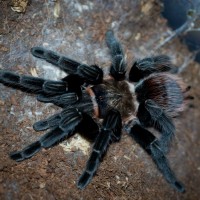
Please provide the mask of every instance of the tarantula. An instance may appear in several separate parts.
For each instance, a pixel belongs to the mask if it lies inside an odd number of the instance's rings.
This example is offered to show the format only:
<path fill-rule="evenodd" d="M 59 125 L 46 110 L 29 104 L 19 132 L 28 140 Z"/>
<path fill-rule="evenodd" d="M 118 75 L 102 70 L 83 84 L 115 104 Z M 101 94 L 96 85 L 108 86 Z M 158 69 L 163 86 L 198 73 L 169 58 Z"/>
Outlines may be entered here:
<path fill-rule="evenodd" d="M 110 144 L 119 141 L 121 137 L 122 129 L 128 133 L 151 157 L 158 169 L 163 175 L 167 182 L 179 192 L 185 192 L 184 186 L 177 179 L 169 165 L 166 155 L 169 150 L 170 144 L 174 136 L 175 130 L 173 119 L 183 110 L 185 102 L 188 97 L 187 92 L 190 87 L 185 87 L 180 78 L 170 72 L 173 67 L 169 57 L 165 55 L 160 55 L 139 60 L 134 63 L 127 76 L 127 65 L 122 47 L 112 31 L 110 29 L 106 34 L 106 42 L 111 54 L 112 62 L 110 67 L 109 74 L 105 75 L 100 67 L 96 65 L 86 65 L 73 60 L 41 47 L 33 47 L 31 50 L 32 55 L 38 58 L 43 59 L 61 69 L 69 75 L 58 81 L 46 80 L 41 78 L 21 75 L 16 74 L 12 72 L 3 70 L 0 71 L 0 82 L 5 85 L 27 92 L 37 94 L 37 100 L 46 103 L 52 103 L 62 108 L 62 112 L 56 114 L 46 119 L 37 122 L 33 125 L 34 131 L 43 131 L 49 129 L 49 131 L 38 140 L 19 151 L 16 151 L 10 154 L 10 158 L 16 161 L 21 161 L 30 158 L 43 148 L 48 148 L 52 147 L 64 139 L 68 138 L 77 132 L 86 136 L 94 142 L 93 149 L 87 162 L 85 170 L 78 180 L 77 187 L 83 189 L 90 183 L 97 170 L 98 167 Z M 159 139 L 147 129 L 150 127 L 161 133 Z"/>

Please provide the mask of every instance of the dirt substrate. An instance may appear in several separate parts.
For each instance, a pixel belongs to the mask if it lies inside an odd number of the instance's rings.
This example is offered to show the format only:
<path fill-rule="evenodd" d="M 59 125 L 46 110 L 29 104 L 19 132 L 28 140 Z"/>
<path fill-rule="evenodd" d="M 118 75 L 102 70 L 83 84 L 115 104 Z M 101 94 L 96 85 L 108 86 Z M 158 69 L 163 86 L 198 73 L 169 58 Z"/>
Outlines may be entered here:
<path fill-rule="evenodd" d="M 96 175 L 86 189 L 82 191 L 75 186 L 77 180 L 83 170 L 89 154 L 86 143 L 77 136 L 51 149 L 43 150 L 32 158 L 20 163 L 16 163 L 9 158 L 9 153 L 22 148 L 37 139 L 43 133 L 35 133 L 32 128 L 33 123 L 57 112 L 58 107 L 37 102 L 35 97 L 7 87 L 0 85 L 0 200 L 37 199 L 100 199 L 109 199 L 120 200 L 124 199 L 141 200 L 159 199 L 166 200 L 170 199 L 193 200 L 199 199 L 200 193 L 199 189 L 200 181 L 200 155 L 199 151 L 200 141 L 200 112 L 199 108 L 200 96 L 199 90 L 200 80 L 200 65 L 191 61 L 180 75 L 187 84 L 192 86 L 191 93 L 195 98 L 191 105 L 187 106 L 186 110 L 176 121 L 176 137 L 168 157 L 173 170 L 186 187 L 186 193 L 180 194 L 169 186 L 158 171 L 148 155 L 124 132 L 121 142 L 111 145 Z M 124 48 L 129 66 L 136 59 L 155 54 L 168 54 L 176 65 L 180 66 L 186 62 L 190 55 L 187 49 L 177 38 L 165 45 L 156 52 L 155 49 L 171 32 L 165 21 L 160 15 L 161 6 L 158 1 L 152 0 L 134 1 L 130 0 L 116 1 L 72 1 L 68 0 L 58 1 L 43 1 L 39 0 L 29 1 L 24 13 L 13 12 L 10 1 L 0 1 L 1 8 L 0 13 L 0 68 L 15 71 L 21 74 L 27 74 L 46 78 L 55 79 L 63 77 L 62 73 L 49 64 L 31 56 L 30 48 L 34 46 L 42 46 L 69 56 L 76 60 L 90 64 L 96 63 L 102 67 L 110 66 L 110 57 L 104 39 L 106 30 L 112 29 L 120 40 Z"/>

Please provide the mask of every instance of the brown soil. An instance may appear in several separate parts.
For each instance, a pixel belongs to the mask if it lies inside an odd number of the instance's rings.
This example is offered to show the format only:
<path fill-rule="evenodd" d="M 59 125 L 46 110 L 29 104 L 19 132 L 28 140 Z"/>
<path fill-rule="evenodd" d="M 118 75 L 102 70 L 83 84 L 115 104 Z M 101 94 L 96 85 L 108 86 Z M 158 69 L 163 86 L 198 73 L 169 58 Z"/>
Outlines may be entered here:
<path fill-rule="evenodd" d="M 86 189 L 82 191 L 76 188 L 76 181 L 84 168 L 88 155 L 87 151 L 76 146 L 76 142 L 65 148 L 70 142 L 59 145 L 51 149 L 42 151 L 32 158 L 20 163 L 16 163 L 9 158 L 9 153 L 22 148 L 37 139 L 41 134 L 33 131 L 32 127 L 33 123 L 56 112 L 57 107 L 37 102 L 34 96 L 0 85 L 0 199 L 4 200 L 33 199 L 111 199 L 130 199 L 134 200 L 167 199 L 197 200 L 200 195 L 199 187 L 200 183 L 200 155 L 199 151 L 200 141 L 199 133 L 200 127 L 200 113 L 199 109 L 200 97 L 199 89 L 200 81 L 200 65 L 192 61 L 181 74 L 185 83 L 192 86 L 192 94 L 195 98 L 191 105 L 187 106 L 186 110 L 176 122 L 176 139 L 168 156 L 171 165 L 177 176 L 185 184 L 186 193 L 180 194 L 168 185 L 144 151 L 125 133 L 120 142 L 111 146 L 95 177 Z M 160 15 L 160 4 L 155 0 L 148 0 L 94 1 L 44 1 L 38 0 L 30 1 L 24 14 L 12 11 L 10 0 L 0 0 L 1 9 L 0 14 L 0 57 L 1 61 L 0 68 L 52 79 L 62 77 L 62 73 L 46 63 L 32 57 L 30 53 L 30 47 L 43 45 L 48 48 L 66 55 L 79 61 L 91 64 L 96 63 L 103 67 L 110 65 L 110 57 L 104 39 L 105 32 L 111 27 L 124 46 L 129 66 L 134 59 L 160 53 L 168 54 L 176 65 L 181 65 L 186 62 L 190 54 L 185 46 L 176 38 L 155 52 L 155 48 L 165 37 L 169 36 L 170 30 L 167 26 L 165 21 Z"/>

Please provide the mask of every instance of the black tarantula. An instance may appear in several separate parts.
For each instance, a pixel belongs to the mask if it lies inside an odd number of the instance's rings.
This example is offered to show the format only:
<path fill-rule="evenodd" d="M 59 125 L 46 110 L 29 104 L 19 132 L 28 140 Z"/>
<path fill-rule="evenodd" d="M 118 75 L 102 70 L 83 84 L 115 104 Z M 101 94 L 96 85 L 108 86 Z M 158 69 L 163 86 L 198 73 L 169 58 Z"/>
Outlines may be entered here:
<path fill-rule="evenodd" d="M 173 67 L 169 57 L 162 55 L 145 58 L 135 62 L 127 77 L 127 65 L 124 56 L 123 50 L 119 42 L 115 37 L 112 31 L 106 32 L 106 42 L 111 54 L 112 62 L 108 76 L 104 75 L 102 69 L 95 65 L 90 65 L 82 64 L 73 60 L 41 47 L 35 47 L 31 49 L 32 55 L 38 58 L 43 59 L 61 69 L 69 75 L 58 81 L 53 81 L 35 77 L 19 75 L 9 71 L 0 70 L 0 82 L 5 85 L 27 92 L 37 94 L 37 100 L 46 103 L 52 103 L 62 108 L 62 112 L 56 114 L 44 120 L 36 122 L 33 126 L 35 131 L 50 130 L 38 140 L 23 149 L 10 154 L 10 158 L 16 161 L 21 161 L 30 158 L 43 148 L 48 148 L 52 147 L 62 140 L 71 136 L 77 132 L 87 136 L 94 141 L 93 149 L 85 168 L 77 183 L 78 188 L 83 189 L 90 183 L 97 170 L 98 167 L 110 144 L 119 141 L 121 137 L 122 128 L 149 154 L 160 172 L 161 172 L 168 183 L 180 192 L 185 192 L 184 186 L 177 179 L 170 167 L 166 156 L 175 132 L 175 128 L 173 120 L 184 107 L 189 87 L 185 87 L 181 80 L 177 76 L 170 73 Z M 161 133 L 161 138 L 155 137 L 151 132 L 145 129 L 151 127 Z"/>

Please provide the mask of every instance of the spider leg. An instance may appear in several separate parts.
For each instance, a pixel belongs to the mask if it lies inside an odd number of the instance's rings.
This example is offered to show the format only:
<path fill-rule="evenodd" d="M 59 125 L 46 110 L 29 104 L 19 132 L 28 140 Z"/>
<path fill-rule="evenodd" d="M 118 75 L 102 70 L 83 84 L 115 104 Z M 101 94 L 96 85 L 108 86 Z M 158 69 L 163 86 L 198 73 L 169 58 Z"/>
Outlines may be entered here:
<path fill-rule="evenodd" d="M 75 92 L 67 92 L 67 93 L 59 95 L 53 96 L 49 96 L 44 94 L 40 94 L 37 96 L 37 100 L 41 102 L 48 103 L 52 103 L 60 107 L 64 107 L 68 105 L 71 105 L 78 101 L 79 97 L 78 96 Z"/>
<path fill-rule="evenodd" d="M 125 61 L 124 54 L 123 50 L 120 43 L 119 42 L 115 37 L 113 31 L 108 31 L 106 34 L 106 41 L 107 45 L 110 50 L 111 55 L 112 59 L 112 64 L 110 68 L 110 73 L 114 78 L 114 79 L 118 81 L 126 79 L 125 78 L 125 77 L 127 65 Z"/>
<path fill-rule="evenodd" d="M 54 52 L 46 49 L 42 47 L 33 47 L 31 50 L 32 55 L 39 58 L 43 59 L 50 63 L 51 63 L 59 68 L 69 74 L 75 74 L 82 78 L 84 81 L 85 82 L 89 84 L 95 84 L 93 85 L 99 84 L 102 82 L 103 78 L 103 72 L 101 68 L 100 68 L 96 65 L 91 65 L 91 66 L 77 62 L 67 57 L 65 57 Z"/>
<path fill-rule="evenodd" d="M 88 185 L 96 172 L 99 165 L 108 148 L 110 143 L 115 142 L 120 140 L 121 136 L 122 120 L 119 112 L 113 109 L 108 112 L 103 122 L 103 125 L 99 134 L 95 141 L 92 152 L 88 161 L 86 167 L 84 171 L 80 177 L 77 184 L 78 188 L 83 189 Z"/>
<path fill-rule="evenodd" d="M 150 57 L 137 61 L 134 63 L 129 73 L 129 80 L 133 82 L 137 82 L 147 76 L 153 73 L 162 72 L 164 72 L 172 70 L 173 66 L 169 57 L 165 55 L 157 55 L 159 56 Z"/>
<path fill-rule="evenodd" d="M 36 131 L 43 131 L 49 129 L 53 129 L 58 126 L 60 121 L 62 117 L 62 111 L 61 113 L 55 114 L 50 117 L 46 119 L 42 120 L 39 121 L 34 123 L 33 125 L 33 129 Z"/>
<path fill-rule="evenodd" d="M 169 151 L 169 147 L 172 140 L 174 136 L 175 128 L 175 127 L 171 118 L 165 113 L 163 109 L 158 106 L 153 100 L 147 99 L 149 100 L 147 100 L 139 105 L 138 110 L 137 116 L 141 124 L 146 127 L 153 127 L 157 130 L 162 133 L 161 137 L 158 141 L 163 152 L 166 153 Z"/>
<path fill-rule="evenodd" d="M 0 83 L 4 84 L 5 85 L 28 93 L 32 93 L 39 94 L 37 99 L 40 101 L 45 102 L 54 103 L 57 105 L 63 105 L 64 102 L 61 100 L 68 98 L 67 101 L 70 98 L 78 98 L 77 101 L 82 95 L 81 86 L 84 82 L 82 78 L 77 75 L 72 74 L 64 78 L 60 81 L 56 81 L 46 80 L 41 78 L 28 76 L 21 75 L 8 71 L 1 70 L 0 73 Z M 76 93 L 77 94 L 72 94 L 72 92 Z M 71 94 L 67 94 L 65 93 L 70 93 Z"/>
<path fill-rule="evenodd" d="M 17 151 L 10 154 L 11 159 L 15 160 L 16 161 L 22 161 L 31 157 L 43 148 L 48 148 L 52 147 L 58 143 L 59 142 L 66 138 L 68 138 L 75 133 L 79 125 L 84 118 L 85 117 L 89 118 L 90 116 L 86 114 L 79 111 L 78 109 L 70 108 L 71 109 L 66 109 L 61 112 L 60 114 L 56 115 L 54 115 L 51 119 L 51 121 L 49 117 L 48 124 L 48 128 L 52 128 L 50 131 L 45 134 L 37 141 L 29 145 L 20 151 Z M 90 123 L 91 121 L 93 122 L 92 126 L 94 130 L 94 127 L 95 129 L 94 122 L 90 118 Z M 90 124 L 86 124 L 87 127 Z M 86 120 L 83 121 L 87 122 Z"/>
<path fill-rule="evenodd" d="M 184 187 L 177 179 L 170 167 L 167 159 L 165 156 L 165 155 L 161 149 L 161 147 L 156 137 L 150 132 L 141 126 L 139 123 L 135 122 L 131 129 L 129 133 L 132 138 L 150 155 L 156 165 L 158 169 L 163 175 L 167 182 L 173 186 L 177 191 L 181 192 L 185 192 L 185 188 Z"/>
<path fill-rule="evenodd" d="M 55 95 L 62 94 L 66 92 L 67 83 L 63 81 L 53 81 L 47 80 L 40 78 L 28 76 L 21 75 L 8 71 L 0 70 L 0 83 L 1 83 L 7 86 L 21 90 L 26 92 L 39 94 L 41 93 L 45 93 L 49 95 Z"/>
<path fill-rule="evenodd" d="M 30 49 L 32 50 L 31 51 L 32 55 L 36 57 L 44 60 L 58 67 L 64 71 L 69 74 L 71 74 L 75 73 L 77 69 L 80 64 L 80 63 L 77 62 L 71 59 L 64 56 L 58 54 L 50 50 L 48 50 L 42 47 L 34 47 Z"/>
<path fill-rule="evenodd" d="M 65 90 L 65 94 L 61 93 L 57 95 L 57 94 L 52 95 L 51 93 L 45 93 L 38 95 L 37 100 L 43 102 L 53 103 L 58 106 L 63 107 L 63 105 L 64 105 L 68 104 L 72 102 L 72 100 L 76 101 L 80 99 L 81 99 L 82 95 L 81 84 L 82 86 L 84 82 L 82 78 L 79 76 L 75 74 L 71 74 L 62 79 L 66 84 L 68 89 L 66 92 Z M 66 100 L 65 102 L 62 100 Z"/>

